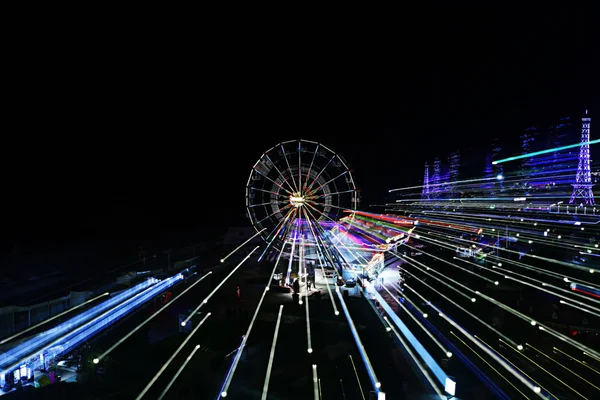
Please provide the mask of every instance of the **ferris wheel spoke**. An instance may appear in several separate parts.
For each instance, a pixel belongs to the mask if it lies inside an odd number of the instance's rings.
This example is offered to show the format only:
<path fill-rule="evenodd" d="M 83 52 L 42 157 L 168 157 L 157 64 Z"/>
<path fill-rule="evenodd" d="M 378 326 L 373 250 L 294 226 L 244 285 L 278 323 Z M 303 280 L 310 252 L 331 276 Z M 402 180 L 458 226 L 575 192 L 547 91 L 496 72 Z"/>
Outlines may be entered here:
<path fill-rule="evenodd" d="M 280 176 L 290 189 L 290 190 L 288 193 L 294 192 L 294 188 L 292 186 L 285 177 L 284 175 L 274 162 L 273 162 L 267 154 L 265 154 L 266 157 L 271 163 Z"/>
<path fill-rule="evenodd" d="M 313 218 L 314 222 L 312 221 L 307 217 L 307 224 L 311 233 L 318 245 L 318 239 L 317 234 L 313 228 L 312 228 L 314 223 L 316 225 L 320 228 L 321 228 L 316 218 L 314 218 L 310 212 L 310 211 L 306 209 L 305 212 L 308 215 L 306 216 L 310 215 Z"/>
<path fill-rule="evenodd" d="M 299 191 L 296 185 L 295 178 L 288 159 L 286 154 L 285 149 L 282 144 L 280 146 L 287 166 L 290 173 L 291 178 L 295 188 L 296 193 L 297 192 Z"/>
<path fill-rule="evenodd" d="M 338 209 L 344 210 L 355 211 L 357 211 L 349 208 L 336 206 L 337 205 L 322 203 L 316 202 L 312 202 L 308 204 L 315 205 L 319 205 L 331 207 Z"/>
<path fill-rule="evenodd" d="M 269 177 L 265 175 L 261 172 L 255 169 L 253 170 L 255 171 L 262 176 L 273 183 L 274 184 L 278 186 L 278 187 L 286 192 L 291 195 L 292 193 L 286 189 L 274 180 Z M 282 178 L 283 180 L 283 175 Z"/>
<path fill-rule="evenodd" d="M 313 209 L 316 212 L 320 214 L 329 220 L 335 223 L 337 222 L 334 220 L 329 216 L 320 210 L 310 204 L 307 204 L 309 208 Z M 320 228 L 322 228 L 318 222 L 318 218 L 314 217 L 314 215 L 310 214 L 312 216 L 316 223 Z"/>
<path fill-rule="evenodd" d="M 307 187 L 306 191 L 309 192 L 311 191 L 312 186 L 316 183 L 318 179 L 321 175 L 327 168 L 331 163 L 337 156 L 337 154 L 334 154 L 328 162 L 321 170 L 316 176 L 313 180 L 311 184 Z"/>
<path fill-rule="evenodd" d="M 320 195 L 307 196 L 307 199 L 311 200 L 315 200 L 316 199 L 330 197 L 334 195 L 337 195 L 347 193 L 354 192 L 357 190 L 353 189 L 349 189 L 351 190 L 348 190 L 336 192 Z"/>
<path fill-rule="evenodd" d="M 284 218 L 282 218 L 279 222 L 271 231 L 267 236 L 267 240 L 271 241 L 277 236 L 279 232 L 285 225 L 289 220 L 290 215 L 295 214 L 297 210 L 298 209 L 291 208 L 286 214 Z M 275 232 L 275 235 L 272 234 Z"/>
<path fill-rule="evenodd" d="M 290 207 L 290 208 L 292 207 L 291 204 L 289 204 L 284 207 L 273 212 L 262 219 L 256 222 L 256 224 L 260 224 L 268 219 L 273 217 L 274 216 L 279 212 L 281 212 L 287 208 Z"/>
<path fill-rule="evenodd" d="M 267 252 L 269 248 L 273 245 L 278 234 L 278 232 L 272 237 L 270 236 L 274 233 L 273 232 L 280 224 L 284 224 L 285 222 L 289 217 L 289 216 L 291 212 L 296 210 L 290 209 L 286 215 L 278 224 L 267 236 L 265 240 L 266 242 L 267 240 L 267 246 L 265 247 L 265 251 L 263 251 L 263 255 Z M 285 247 L 285 240 L 283 243 L 283 247 Z M 266 229 L 265 227 L 263 230 Z M 262 254 L 261 257 L 262 259 Z"/>
<path fill-rule="evenodd" d="M 284 201 L 273 201 L 269 202 L 261 203 L 249 205 L 248 207 L 252 208 L 254 207 L 270 205 L 275 204 L 282 204 L 286 202 Z"/>
<path fill-rule="evenodd" d="M 319 149 L 319 145 L 318 143 L 313 154 L 313 156 L 310 164 L 308 170 L 305 182 L 306 185 L 310 177 L 311 170 L 315 160 L 317 154 Z M 307 188 L 305 184 L 305 188 L 303 188 L 303 190 L 307 189 Z"/>
<path fill-rule="evenodd" d="M 319 186 L 316 190 L 315 188 L 313 192 L 317 192 L 318 190 L 332 182 L 348 173 L 348 170 L 345 170 L 345 171 L 333 178 Z"/>
<path fill-rule="evenodd" d="M 299 190 L 302 191 L 302 171 L 301 152 L 301 140 L 299 140 L 298 143 L 298 170 L 299 186 Z"/>
<path fill-rule="evenodd" d="M 329 216 L 311 205 L 308 206 L 320 214 L 327 219 L 337 224 L 338 222 L 334 220 Z M 316 224 L 320 229 L 324 231 L 324 230 L 318 222 Z M 313 215 L 313 217 L 317 222 L 317 220 Z M 347 235 L 347 232 L 346 233 Z"/>
<path fill-rule="evenodd" d="M 317 250 L 321 252 L 323 259 L 328 258 L 330 263 L 333 268 L 336 268 L 336 264 L 334 260 L 334 258 L 329 249 L 329 246 L 326 245 L 321 235 L 318 235 L 314 234 L 315 239 L 317 247 Z M 316 222 L 316 226 L 317 226 L 322 230 L 324 229 L 317 223 Z M 324 256 L 326 255 L 327 257 Z"/>
<path fill-rule="evenodd" d="M 279 192 L 274 192 L 258 188 L 250 186 L 251 189 L 254 190 L 260 191 L 262 192 L 271 194 L 283 197 L 285 197 L 285 195 L 284 195 Z"/>

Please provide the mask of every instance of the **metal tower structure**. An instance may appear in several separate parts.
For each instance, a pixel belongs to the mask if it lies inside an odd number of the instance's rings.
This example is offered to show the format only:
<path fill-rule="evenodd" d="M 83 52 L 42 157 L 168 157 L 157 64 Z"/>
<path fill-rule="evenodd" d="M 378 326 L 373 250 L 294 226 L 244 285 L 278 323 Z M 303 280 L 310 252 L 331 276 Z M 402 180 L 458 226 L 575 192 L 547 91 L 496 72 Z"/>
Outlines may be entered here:
<path fill-rule="evenodd" d="M 441 171 L 441 161 L 436 157 L 433 164 L 433 173 L 432 178 L 429 182 L 434 184 L 434 187 L 430 191 L 430 197 L 437 200 L 440 196 Z"/>
<path fill-rule="evenodd" d="M 573 185 L 573 192 L 569 202 L 571 204 L 575 203 L 587 205 L 595 205 L 592 189 L 593 184 L 591 179 L 590 162 L 590 151 L 589 147 L 590 133 L 591 119 L 588 115 L 588 110 L 586 110 L 585 115 L 582 119 L 582 127 L 581 144 L 579 156 L 579 162 L 575 182 Z"/>
<path fill-rule="evenodd" d="M 429 178 L 429 167 L 427 162 L 425 163 L 424 172 L 423 186 L 422 190 L 421 199 L 422 201 L 426 201 L 430 200 Z"/>
<path fill-rule="evenodd" d="M 449 160 L 449 171 L 448 171 L 450 186 L 449 190 L 451 198 L 458 196 L 458 190 L 455 184 L 459 179 L 460 159 L 460 153 L 458 151 L 450 153 L 448 160 Z"/>

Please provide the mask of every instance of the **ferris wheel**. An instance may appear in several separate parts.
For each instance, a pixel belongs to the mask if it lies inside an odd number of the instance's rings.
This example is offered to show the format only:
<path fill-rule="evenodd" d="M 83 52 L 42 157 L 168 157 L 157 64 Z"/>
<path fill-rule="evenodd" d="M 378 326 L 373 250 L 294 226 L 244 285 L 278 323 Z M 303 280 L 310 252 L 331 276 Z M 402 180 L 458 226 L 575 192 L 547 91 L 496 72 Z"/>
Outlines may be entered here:
<path fill-rule="evenodd" d="M 293 140 L 280 143 L 263 153 L 251 170 L 246 189 L 246 205 L 248 216 L 255 229 L 268 244 L 278 249 L 282 242 L 299 235 L 315 240 L 321 233 L 335 225 L 339 219 L 349 216 L 348 210 L 356 210 L 358 200 L 358 194 L 351 171 L 341 156 L 322 144 L 306 140 Z"/>

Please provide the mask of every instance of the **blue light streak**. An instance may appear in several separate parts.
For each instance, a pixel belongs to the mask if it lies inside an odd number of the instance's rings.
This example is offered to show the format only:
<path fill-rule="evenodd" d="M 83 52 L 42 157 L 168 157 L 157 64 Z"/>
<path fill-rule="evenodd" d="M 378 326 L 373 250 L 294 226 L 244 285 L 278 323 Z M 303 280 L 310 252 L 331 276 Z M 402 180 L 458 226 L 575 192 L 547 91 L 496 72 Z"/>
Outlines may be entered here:
<path fill-rule="evenodd" d="M 364 364 L 366 368 L 374 390 L 377 394 L 380 392 L 380 388 L 378 386 L 379 382 L 378 381 L 371 363 L 362 343 L 344 300 L 338 288 L 336 292 L 340 301 L 343 310 L 360 354 Z"/>
<path fill-rule="evenodd" d="M 50 343 L 46 339 L 42 341 L 32 340 L 19 345 L 19 352 L 6 359 L 7 362 L 0 365 L 3 370 L 3 374 L 11 371 L 24 363 L 35 363 L 40 362 L 40 354 L 48 354 L 47 358 L 55 357 L 72 349 L 79 344 L 93 336 L 160 293 L 183 279 L 182 274 L 178 274 L 161 282 L 153 278 L 144 283 L 146 288 L 141 292 L 131 296 L 135 291 L 128 290 L 89 311 L 100 309 L 106 303 L 114 307 L 104 307 L 109 309 L 93 319 L 74 329 L 75 325 L 68 325 L 67 331 Z M 116 305 L 114 299 L 122 300 L 127 296 L 131 297 Z M 73 317 L 74 320 L 83 316 Z M 137 290 L 140 285 L 132 289 Z M 13 363 L 8 365 L 9 361 Z"/>
<path fill-rule="evenodd" d="M 365 281 L 365 289 L 367 293 L 375 297 L 375 298 L 406 338 L 413 347 L 415 351 L 419 354 L 425 363 L 429 368 L 443 387 L 445 387 L 447 375 L 433 358 L 393 310 L 376 290 L 371 283 Z"/>
<path fill-rule="evenodd" d="M 30 352 L 32 348 L 40 347 L 46 344 L 85 323 L 109 309 L 153 285 L 157 282 L 153 277 L 103 302 L 60 324 L 53 328 L 48 330 L 21 343 L 0 355 L 0 368 L 15 359 L 19 359 Z"/>

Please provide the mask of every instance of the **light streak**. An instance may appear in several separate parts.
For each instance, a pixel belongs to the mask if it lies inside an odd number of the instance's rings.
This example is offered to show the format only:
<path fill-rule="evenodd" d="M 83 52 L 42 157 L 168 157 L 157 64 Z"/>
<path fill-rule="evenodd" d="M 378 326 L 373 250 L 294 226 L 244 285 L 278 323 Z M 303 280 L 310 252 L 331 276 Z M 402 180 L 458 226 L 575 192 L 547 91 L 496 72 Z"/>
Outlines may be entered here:
<path fill-rule="evenodd" d="M 416 248 L 405 243 L 405 246 L 414 250 L 421 252 L 426 255 L 453 267 L 475 276 L 479 279 L 481 279 L 493 284 L 496 282 L 492 280 L 467 269 L 457 265 L 449 261 L 443 259 L 432 254 Z M 438 271 L 431 269 L 435 272 L 439 273 Z M 412 260 L 416 262 L 417 260 L 411 259 Z M 458 282 L 454 282 L 460 285 Z M 472 291 L 470 288 L 467 289 Z M 452 281 L 449 277 L 448 279 Z M 408 256 L 405 257 L 409 258 Z"/>
<path fill-rule="evenodd" d="M 208 303 L 208 301 L 220 288 L 239 268 L 245 261 L 249 259 L 254 252 L 260 247 L 256 246 L 231 272 L 226 276 L 208 296 L 188 315 L 184 321 L 182 321 L 182 325 L 185 325 L 197 312 L 202 306 Z"/>
<path fill-rule="evenodd" d="M 544 353 L 531 345 L 527 343 L 525 343 L 528 347 L 532 349 L 538 353 L 542 355 L 570 373 L 574 375 L 591 386 L 600 391 L 600 387 L 595 386 L 595 385 L 584 378 L 577 374 L 571 369 L 557 361 L 553 358 Z"/>
<path fill-rule="evenodd" d="M 166 394 L 172 386 L 181 373 L 193 357 L 198 350 L 200 349 L 200 345 L 196 345 L 190 354 L 182 364 L 164 389 L 161 393 L 158 398 L 158 400 L 162 400 Z"/>
<path fill-rule="evenodd" d="M 307 352 L 312 354 L 313 350 L 312 348 L 311 333 L 310 319 L 309 310 L 309 291 L 307 275 L 306 270 L 306 265 L 304 265 L 304 271 L 306 286 L 305 306 L 306 322 L 307 344 Z M 301 256 L 304 251 L 302 247 Z"/>
<path fill-rule="evenodd" d="M 322 400 L 321 394 L 322 392 L 321 384 L 321 380 L 319 377 L 318 382 L 319 398 L 319 400 Z"/>
<path fill-rule="evenodd" d="M 515 352 L 520 356 L 527 359 L 527 360 L 533 364 L 539 369 L 543 371 L 554 379 L 562 384 L 581 397 L 585 399 L 587 398 L 566 383 L 551 373 L 540 365 L 524 354 L 516 349 L 514 347 L 507 343 L 505 343 L 509 348 Z"/>
<path fill-rule="evenodd" d="M 290 283 L 290 278 L 292 270 L 292 267 L 294 255 L 295 246 L 296 238 L 295 238 L 293 239 L 292 240 L 292 246 L 291 251 L 289 257 L 288 268 L 286 276 L 286 283 L 288 286 L 291 282 Z"/>
<path fill-rule="evenodd" d="M 329 283 L 327 282 L 326 286 L 334 312 L 334 315 L 339 315 L 339 312 L 335 303 L 334 299 Z M 321 252 L 320 247 L 317 252 L 317 256 L 323 275 L 323 279 L 327 279 L 323 264 L 323 258 L 324 258 Z"/>
<path fill-rule="evenodd" d="M 485 178 L 471 179 L 459 181 L 451 182 L 449 181 L 436 184 L 430 184 L 427 186 L 431 187 L 446 186 L 450 186 L 463 183 L 481 182 L 488 181 L 494 181 L 498 180 L 495 176 L 490 178 Z M 414 186 L 401 188 L 392 189 L 388 190 L 389 193 L 393 192 L 406 190 L 423 188 L 423 185 Z"/>
<path fill-rule="evenodd" d="M 88 300 L 78 305 L 68 309 L 52 317 L 38 323 L 9 337 L 4 339 L 0 341 L 0 345 L 8 342 L 15 338 L 16 338 L 47 323 L 50 322 L 75 310 L 93 302 L 105 296 L 109 295 L 109 291 L 98 296 Z"/>
<path fill-rule="evenodd" d="M 383 285 L 383 289 L 390 294 L 390 295 L 402 309 L 406 311 L 407 315 L 409 315 L 415 322 L 432 340 L 442 351 L 443 356 L 448 356 L 448 354 L 452 355 L 446 347 L 440 343 L 438 339 L 434 337 L 432 333 L 413 315 L 413 313 L 408 310 L 397 298 L 397 296 L 395 296 Z"/>
<path fill-rule="evenodd" d="M 221 263 L 223 263 L 232 255 L 246 244 L 249 242 L 261 233 L 267 229 L 268 228 L 263 228 L 262 230 L 258 231 L 252 236 L 242 243 L 220 260 Z"/>
<path fill-rule="evenodd" d="M 209 311 L 206 315 L 190 333 L 186 338 L 170 357 L 163 365 L 157 373 L 140 393 L 136 398 L 136 400 L 140 400 L 148 391 L 168 366 L 171 362 L 179 353 L 187 343 L 199 329 L 211 314 Z"/>
<path fill-rule="evenodd" d="M 525 398 L 529 399 L 529 397 L 527 396 L 520 390 L 510 381 L 487 361 L 478 353 L 474 350 L 454 333 L 455 332 L 450 331 L 450 334 L 456 339 L 459 341 L 472 352 L 482 361 L 485 363 L 501 377 L 508 383 L 517 391 L 522 394 Z"/>
<path fill-rule="evenodd" d="M 110 347 L 103 353 L 97 358 L 101 359 L 104 358 L 141 328 L 176 301 L 178 299 L 211 274 L 213 273 L 210 270 L 209 272 L 196 281 L 170 301 L 154 313 L 141 323 L 120 339 Z"/>
<path fill-rule="evenodd" d="M 379 393 L 380 390 L 379 383 L 374 370 L 364 347 L 353 322 L 344 300 L 338 288 L 336 292 L 344 313 L 348 322 L 349 326 L 366 369 L 374 389 L 375 393 Z"/>
<path fill-rule="evenodd" d="M 538 323 L 538 327 L 540 331 L 546 332 L 551 335 L 566 343 L 567 343 L 580 350 L 585 354 L 589 354 L 590 357 L 596 358 L 600 356 L 598 352 L 595 351 L 584 345 L 582 345 L 565 335 L 561 334 L 546 326 L 542 325 Z"/>
<path fill-rule="evenodd" d="M 61 354 L 71 349 L 83 341 L 97 333 L 158 294 L 179 281 L 183 277 L 179 274 L 160 282 L 160 283 L 154 286 L 150 287 L 130 298 L 118 304 L 77 328 L 66 333 L 50 343 L 31 345 L 26 346 L 18 356 L 11 357 L 18 361 L 4 369 L 6 373 L 27 361 L 45 352 L 51 352 L 55 355 Z"/>
<path fill-rule="evenodd" d="M 273 363 L 276 347 L 279 331 L 282 313 L 283 309 L 283 305 L 280 305 L 279 311 L 276 324 L 275 329 L 274 335 L 270 352 L 268 364 L 266 371 L 265 382 L 264 380 L 262 395 L 260 400 L 266 400 L 267 398 L 269 384 Z M 220 396 L 224 397 L 226 396 L 226 392 L 222 392 Z"/>
<path fill-rule="evenodd" d="M 402 337 L 398 331 L 395 326 L 387 321 L 390 327 L 395 335 L 409 355 L 415 362 L 415 363 L 427 380 L 428 382 L 435 391 L 441 400 L 447 400 L 447 396 L 444 395 L 434 381 L 428 370 L 422 366 L 422 363 L 418 362 L 419 359 L 413 351 L 409 345 Z M 384 319 L 388 319 L 384 315 Z"/>
<path fill-rule="evenodd" d="M 408 328 L 376 290 L 370 282 L 365 282 L 365 291 L 374 297 L 407 339 L 423 360 L 428 367 L 433 373 L 443 387 L 444 386 L 448 377 L 442 369 Z"/>
<path fill-rule="evenodd" d="M 517 156 L 515 156 L 499 160 L 493 161 L 492 164 L 495 165 L 507 162 L 526 158 L 530 158 L 539 155 L 557 152 L 568 149 L 573 148 L 600 143 L 600 139 L 595 139 L 597 140 L 593 140 L 586 142 L 582 142 L 564 146 L 534 152 Z"/>
<path fill-rule="evenodd" d="M 497 350 L 492 347 L 492 346 L 476 335 L 472 336 L 485 345 L 490 350 L 496 355 L 500 357 L 516 370 L 520 372 L 524 376 L 530 380 L 537 385 L 538 385 L 539 391 L 533 390 L 539 393 L 543 388 L 551 397 L 558 398 L 553 395 L 539 383 L 521 369 L 519 368 L 512 362 L 506 357 Z M 452 332 L 450 333 L 458 339 L 458 337 Z M 501 339 L 498 340 L 502 341 Z"/>
<path fill-rule="evenodd" d="M 431 274 L 414 264 L 418 264 L 431 271 L 444 276 L 443 274 L 431 268 L 426 266 L 426 265 L 407 256 L 402 256 L 402 257 L 395 255 L 399 258 L 404 261 L 405 261 L 421 272 L 439 282 L 447 287 L 468 300 L 472 301 L 473 297 L 465 294 L 458 289 L 452 286 L 443 280 Z M 445 276 L 448 280 L 458 285 L 471 292 L 475 293 L 475 291 L 456 281 L 452 279 Z M 414 274 L 407 271 L 405 272 L 409 274 L 414 277 Z"/>
<path fill-rule="evenodd" d="M 10 361 L 24 356 L 32 351 L 32 349 L 40 348 L 46 344 L 59 337 L 63 340 L 68 332 L 85 323 L 109 309 L 116 306 L 137 294 L 145 290 L 156 283 L 156 280 L 149 279 L 132 288 L 128 289 L 121 293 L 77 315 L 49 330 L 28 340 L 5 352 L 0 354 L 0 367 Z"/>
<path fill-rule="evenodd" d="M 348 355 L 350 361 L 352 365 L 353 371 L 355 375 L 360 392 L 362 396 L 363 400 L 366 400 L 362 386 L 356 369 L 353 359 L 351 355 Z"/>
<path fill-rule="evenodd" d="M 230 370 L 223 385 L 221 392 L 227 392 L 229 388 L 234 375 L 244 350 L 246 343 L 249 338 L 254 324 L 266 294 L 268 291 L 282 254 L 285 247 L 285 241 L 278 255 L 277 259 L 266 286 L 260 298 L 250 323 L 232 363 Z"/>
<path fill-rule="evenodd" d="M 588 353 L 584 351 L 583 352 L 584 355 L 594 359 L 596 361 L 600 361 L 600 358 L 599 357 Z"/>
<path fill-rule="evenodd" d="M 314 400 L 320 400 L 319 391 L 319 381 L 317 373 L 317 365 L 313 363 L 312 367 L 313 383 L 313 390 Z"/>
<path fill-rule="evenodd" d="M 591 367 L 586 363 L 579 360 L 566 353 L 555 347 L 553 347 L 553 350 L 557 351 L 570 359 L 577 362 L 579 364 L 600 375 L 600 371 L 596 370 L 596 369 Z"/>
<path fill-rule="evenodd" d="M 434 292 L 448 301 L 454 306 L 467 314 L 487 328 L 495 333 L 501 337 L 505 338 L 508 341 L 516 345 L 516 343 L 491 325 L 487 323 L 477 316 L 455 302 L 454 301 L 423 281 L 411 274 L 413 278 L 420 282 L 423 285 L 427 287 Z M 404 286 L 416 294 L 418 293 L 410 286 L 408 284 L 404 284 Z M 425 300 L 432 307 L 430 300 Z"/>
<path fill-rule="evenodd" d="M 531 382 L 526 379 L 511 366 L 506 362 L 491 351 L 478 340 L 451 319 L 444 314 L 435 306 L 431 304 L 431 307 L 438 311 L 438 315 L 447 321 L 447 322 L 458 330 L 471 341 L 503 367 L 516 378 L 529 388 L 541 398 L 545 400 L 545 396 L 539 391 L 539 388 L 531 384 Z"/>

